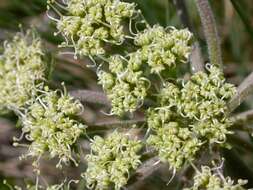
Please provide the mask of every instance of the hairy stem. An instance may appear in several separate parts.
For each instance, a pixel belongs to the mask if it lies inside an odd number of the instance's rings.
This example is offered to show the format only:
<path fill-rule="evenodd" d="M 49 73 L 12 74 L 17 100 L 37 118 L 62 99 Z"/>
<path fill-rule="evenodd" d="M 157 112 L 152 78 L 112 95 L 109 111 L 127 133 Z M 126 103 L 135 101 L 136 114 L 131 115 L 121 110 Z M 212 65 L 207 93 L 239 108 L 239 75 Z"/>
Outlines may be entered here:
<path fill-rule="evenodd" d="M 238 114 L 233 116 L 232 118 L 234 122 L 235 125 L 243 125 L 252 121 L 253 121 L 253 109 L 251 110 L 249 110 Z"/>
<path fill-rule="evenodd" d="M 239 85 L 238 89 L 237 87 L 237 92 L 236 94 L 231 100 L 228 104 L 229 111 L 231 112 L 235 110 L 248 96 L 249 94 L 253 92 L 253 72 Z"/>
<path fill-rule="evenodd" d="M 109 129 L 113 126 L 120 126 L 124 127 L 125 125 L 125 127 L 135 124 L 141 124 L 145 122 L 145 118 L 135 118 L 137 119 L 127 120 L 118 120 L 114 121 L 116 120 L 107 121 L 95 122 L 95 123 L 90 125 L 91 127 L 95 126 L 93 127 L 99 127 L 104 128 L 108 127 Z"/>
<path fill-rule="evenodd" d="M 199 42 L 196 41 L 193 45 L 193 49 L 191 54 L 190 56 L 190 60 L 192 73 L 203 72 L 205 71 L 204 65 L 204 61 L 202 55 L 200 47 Z"/>
<path fill-rule="evenodd" d="M 197 5 L 198 11 L 201 19 L 203 30 L 204 28 L 204 34 L 207 42 L 209 57 L 211 64 L 218 66 L 222 69 L 222 56 L 221 52 L 220 41 L 215 21 L 214 16 L 209 3 L 208 0 L 195 0 Z"/>
<path fill-rule="evenodd" d="M 130 179 L 130 180 L 127 187 L 125 188 L 128 190 L 133 190 L 137 189 L 138 186 L 146 179 L 150 176 L 162 166 L 161 162 L 159 162 L 159 158 L 158 157 L 154 157 L 144 163 L 135 173 Z"/>
<path fill-rule="evenodd" d="M 252 127 L 248 127 L 248 126 L 253 120 L 253 110 L 249 110 L 244 112 L 243 112 L 236 115 L 235 115 L 231 118 L 234 123 L 233 126 L 233 128 L 247 132 L 250 134 L 253 134 L 253 129 Z"/>
<path fill-rule="evenodd" d="M 70 91 L 70 95 L 77 99 L 78 99 L 83 102 L 93 103 L 109 106 L 111 105 L 109 100 L 107 99 L 106 95 L 100 92 L 98 92 L 87 90 L 73 90 L 75 91 Z"/>

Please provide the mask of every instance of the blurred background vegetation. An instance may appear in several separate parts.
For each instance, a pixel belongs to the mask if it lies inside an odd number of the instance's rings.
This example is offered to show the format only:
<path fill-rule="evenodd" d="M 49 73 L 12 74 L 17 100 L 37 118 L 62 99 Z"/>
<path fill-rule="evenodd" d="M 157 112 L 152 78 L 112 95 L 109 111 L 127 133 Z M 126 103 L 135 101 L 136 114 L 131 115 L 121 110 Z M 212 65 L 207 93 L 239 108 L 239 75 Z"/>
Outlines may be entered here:
<path fill-rule="evenodd" d="M 56 46 L 63 40 L 58 36 L 54 36 L 55 26 L 47 17 L 46 12 L 46 0 L 0 0 L 0 41 L 2 42 L 12 37 L 15 32 L 32 27 L 36 28 L 39 34 L 43 39 L 49 59 L 56 66 L 51 75 L 52 79 L 51 85 L 56 88 L 60 88 L 60 83 L 64 81 L 68 90 L 79 89 L 86 89 L 96 91 L 102 91 L 100 86 L 97 85 L 95 71 L 86 67 L 89 63 L 88 59 L 74 60 L 72 56 L 62 55 Z M 225 74 L 228 80 L 237 85 L 253 70 L 253 0 L 210 0 L 218 26 L 218 30 L 221 38 Z M 194 0 L 185 0 L 186 4 L 186 9 L 188 13 L 183 20 L 178 16 L 177 8 L 172 0 L 134 0 L 142 11 L 149 23 L 153 25 L 158 23 L 163 26 L 167 26 L 171 25 L 180 28 L 189 27 L 195 35 L 195 39 L 199 41 L 205 62 L 208 60 L 207 53 L 207 49 L 201 26 L 200 21 Z M 22 185 L 24 181 L 34 180 L 34 175 L 29 160 L 23 161 L 19 161 L 19 157 L 25 149 L 12 147 L 12 137 L 18 135 L 20 131 L 16 125 L 17 118 L 11 114 L 6 117 L 0 117 L 0 190 L 9 189 L 1 183 L 2 179 L 8 179 L 9 183 Z M 230 175 L 236 178 L 245 178 L 249 180 L 249 186 L 253 188 L 253 139 L 246 134 L 236 133 L 236 135 L 232 135 L 230 141 L 234 148 L 231 150 L 224 150 L 222 155 L 226 158 L 225 171 L 225 175 Z M 150 177 L 142 182 L 137 189 L 181 189 L 176 181 L 169 186 L 165 186 L 171 175 L 166 167 L 158 170 Z M 46 161 L 42 163 L 42 174 L 48 183 L 56 183 L 68 176 L 76 179 L 84 168 L 66 168 L 65 171 L 57 171 L 52 163 Z M 89 123 L 96 121 L 104 122 L 108 119 L 99 111 L 107 109 L 102 106 L 86 104 L 85 111 L 81 117 Z M 239 107 L 236 112 L 246 111 L 253 108 L 253 95 L 248 100 Z M 86 189 L 82 183 L 76 189 Z M 110 120 L 117 119 L 110 117 Z M 83 146 L 87 146 L 84 141 Z"/>

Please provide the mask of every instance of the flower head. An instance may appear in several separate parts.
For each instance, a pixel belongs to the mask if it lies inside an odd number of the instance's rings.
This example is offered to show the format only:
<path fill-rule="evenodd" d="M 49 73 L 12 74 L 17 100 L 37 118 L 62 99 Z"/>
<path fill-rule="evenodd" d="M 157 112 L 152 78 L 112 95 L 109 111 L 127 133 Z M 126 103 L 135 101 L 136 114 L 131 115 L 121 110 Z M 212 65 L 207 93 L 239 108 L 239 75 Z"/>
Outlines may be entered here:
<path fill-rule="evenodd" d="M 116 131 L 104 139 L 98 136 L 94 137 L 94 140 L 91 144 L 91 154 L 87 155 L 86 158 L 88 162 L 88 168 L 84 175 L 86 179 L 88 187 L 94 189 L 100 190 L 104 189 L 108 189 L 112 184 L 116 190 L 119 190 L 122 186 L 126 185 L 127 181 L 129 177 L 129 172 L 137 168 L 141 162 L 140 161 L 140 157 L 137 153 L 141 150 L 141 142 L 137 140 L 131 140 L 123 134 Z"/>
<path fill-rule="evenodd" d="M 70 161 L 75 161 L 72 156 L 72 147 L 76 142 L 80 135 L 84 133 L 86 126 L 80 123 L 73 118 L 82 111 L 82 106 L 80 102 L 74 99 L 65 93 L 66 94 L 60 93 L 60 96 L 57 91 L 52 91 L 45 89 L 47 90 L 35 99 L 30 105 L 22 117 L 22 121 L 23 125 L 22 131 L 26 134 L 26 140 L 31 141 L 27 155 L 27 156 L 38 157 L 42 156 L 45 152 L 49 152 L 51 158 L 58 157 L 60 160 L 57 167 L 61 167 L 61 162 L 66 163 Z"/>
<path fill-rule="evenodd" d="M 45 71 L 46 65 L 43 59 L 43 53 L 40 39 L 35 36 L 30 30 L 26 34 L 20 33 L 16 34 L 11 42 L 4 42 L 4 51 L 0 58 L 0 105 L 1 105 L 0 109 L 7 108 L 16 111 L 26 104 L 26 102 L 36 95 L 36 90 L 41 84 L 45 77 Z"/>
<path fill-rule="evenodd" d="M 158 96 L 157 101 L 162 106 L 155 108 L 149 109 L 147 116 L 148 127 L 154 131 L 154 134 L 149 137 L 148 141 L 159 153 L 161 159 L 170 163 L 175 169 L 179 169 L 185 161 L 192 161 L 198 150 L 207 142 L 210 144 L 217 143 L 221 144 L 226 143 L 227 135 L 233 133 L 229 129 L 233 124 L 227 115 L 227 108 L 226 104 L 236 91 L 234 85 L 225 82 L 225 80 L 220 70 L 213 66 L 212 66 L 207 69 L 209 73 L 199 72 L 193 75 L 187 83 L 179 84 L 169 82 L 165 83 Z M 188 138 L 184 139 L 179 135 L 182 130 L 186 137 L 188 133 Z M 188 147 L 186 152 L 184 146 Z M 174 161 L 177 158 L 178 163 Z M 173 135 L 169 134 L 173 131 Z"/>
<path fill-rule="evenodd" d="M 202 143 L 199 139 L 195 137 L 194 133 L 187 128 L 183 127 L 177 122 L 170 121 L 172 122 L 165 123 L 163 127 L 156 130 L 156 135 L 151 135 L 148 139 L 148 143 L 156 149 L 158 150 L 158 154 L 161 160 L 169 163 L 171 168 L 178 169 L 182 167 L 185 163 L 186 161 L 190 161 L 194 160 L 195 157 L 198 150 L 199 150 Z"/>
<path fill-rule="evenodd" d="M 247 180 L 243 180 L 239 179 L 237 184 L 235 184 L 233 180 L 229 177 L 226 177 L 226 178 L 218 171 L 216 171 L 207 166 L 202 166 L 201 169 L 201 171 L 197 171 L 196 175 L 194 177 L 194 182 L 192 187 L 190 188 L 184 188 L 184 190 L 209 190 L 244 190 L 243 185 L 247 184 Z"/>
<path fill-rule="evenodd" d="M 96 56 L 105 54 L 105 44 L 121 44 L 125 39 L 126 34 L 125 34 L 124 30 L 123 20 L 132 18 L 136 11 L 134 3 L 123 2 L 116 0 L 91 0 L 87 1 L 77 0 L 72 0 L 67 2 L 65 9 L 67 10 L 67 14 L 60 14 L 61 18 L 57 22 L 57 29 L 62 35 L 66 37 L 66 41 L 60 46 L 67 47 L 72 46 L 75 50 L 75 54 L 78 54 L 82 56 Z M 56 10 L 57 4 L 49 1 L 48 4 Z"/>

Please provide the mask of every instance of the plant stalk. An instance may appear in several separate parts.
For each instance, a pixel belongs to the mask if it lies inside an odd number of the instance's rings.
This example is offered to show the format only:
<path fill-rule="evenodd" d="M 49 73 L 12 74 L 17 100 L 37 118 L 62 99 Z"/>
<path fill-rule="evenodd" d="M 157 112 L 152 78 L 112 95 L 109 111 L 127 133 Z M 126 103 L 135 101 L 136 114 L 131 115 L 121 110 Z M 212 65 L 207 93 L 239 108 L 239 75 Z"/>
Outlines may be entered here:
<path fill-rule="evenodd" d="M 202 26 L 204 30 L 204 34 L 207 42 L 209 56 L 210 62 L 213 65 L 215 65 L 222 69 L 222 56 L 220 44 L 220 40 L 218 34 L 218 32 L 214 16 L 209 3 L 208 0 L 195 0 L 201 20 Z"/>

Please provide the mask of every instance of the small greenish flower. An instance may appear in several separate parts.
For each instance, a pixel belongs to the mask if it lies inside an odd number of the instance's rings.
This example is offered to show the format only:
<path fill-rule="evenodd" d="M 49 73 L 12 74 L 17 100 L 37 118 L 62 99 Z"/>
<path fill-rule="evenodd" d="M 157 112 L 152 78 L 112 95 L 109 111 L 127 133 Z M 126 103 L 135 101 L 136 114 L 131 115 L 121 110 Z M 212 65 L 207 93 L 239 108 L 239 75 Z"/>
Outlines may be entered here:
<path fill-rule="evenodd" d="M 86 126 L 80 123 L 74 119 L 82 110 L 82 104 L 65 93 L 58 94 L 58 91 L 51 91 L 46 88 L 44 92 L 33 101 L 22 116 L 22 122 L 23 126 L 22 130 L 25 135 L 26 139 L 31 142 L 27 155 L 27 156 L 38 157 L 42 156 L 47 150 L 51 158 L 58 157 L 60 160 L 56 167 L 61 167 L 61 163 L 68 163 L 69 161 L 73 161 L 76 163 L 72 156 L 73 146 L 81 135 L 85 132 Z"/>
<path fill-rule="evenodd" d="M 85 1 L 81 0 L 71 0 L 67 2 L 69 3 L 68 4 L 66 8 L 71 15 L 76 16 L 83 16 L 85 14 L 86 8 L 85 9 L 86 5 Z"/>
<path fill-rule="evenodd" d="M 65 36 L 74 38 L 73 37 L 75 36 L 76 36 L 76 35 L 80 28 L 82 23 L 82 19 L 80 17 L 76 16 L 63 16 L 59 22 L 57 24 L 57 29 Z"/>
<path fill-rule="evenodd" d="M 159 101 L 159 102 L 161 105 L 172 106 L 176 106 L 178 103 L 178 101 L 180 97 L 180 90 L 175 84 L 168 82 L 167 82 L 161 90 L 158 97 Z"/>
<path fill-rule="evenodd" d="M 31 31 L 27 31 L 26 34 L 20 33 L 15 35 L 11 42 L 4 42 L 4 51 L 0 58 L 0 109 L 8 109 L 12 110 L 17 111 L 26 104 L 26 102 L 36 95 L 36 89 L 42 86 L 41 82 L 45 79 L 45 71 L 46 65 L 43 59 L 43 54 L 42 47 L 40 39 Z"/>
<path fill-rule="evenodd" d="M 98 83 L 102 85 L 103 89 L 107 90 L 111 90 L 114 85 L 115 81 L 115 79 L 113 75 L 109 73 L 104 71 L 100 71 L 98 74 L 98 78 L 99 82 Z"/>
<path fill-rule="evenodd" d="M 164 124 L 169 122 L 175 118 L 175 114 L 169 109 L 163 108 L 165 109 L 152 109 L 150 108 L 147 112 L 147 119 L 148 127 L 155 130 L 160 128 L 164 126 Z"/>
<path fill-rule="evenodd" d="M 194 179 L 193 186 L 189 188 L 184 188 L 184 190 L 243 190 L 246 188 L 242 187 L 246 184 L 247 184 L 247 180 L 243 180 L 239 179 L 237 185 L 230 177 L 226 177 L 226 178 L 216 169 L 211 169 L 210 167 L 206 166 L 202 166 L 201 169 L 201 171 L 197 171 L 196 176 L 195 174 Z"/>
<path fill-rule="evenodd" d="M 136 140 L 130 140 L 127 136 L 122 133 L 116 131 L 112 133 L 105 139 L 95 135 L 93 142 L 91 144 L 91 154 L 87 155 L 86 158 L 88 162 L 88 166 L 87 170 L 84 174 L 86 179 L 88 188 L 99 190 L 109 189 L 110 186 L 114 186 L 115 189 L 118 190 L 125 185 L 126 185 L 128 180 L 130 171 L 137 169 L 141 162 L 140 157 L 137 153 L 139 152 L 142 146 L 140 141 Z"/>
<path fill-rule="evenodd" d="M 119 75 L 124 72 L 125 68 L 125 62 L 124 58 L 120 55 L 114 55 L 110 57 L 109 60 L 109 69 L 112 73 L 116 74 L 120 74 Z"/>

